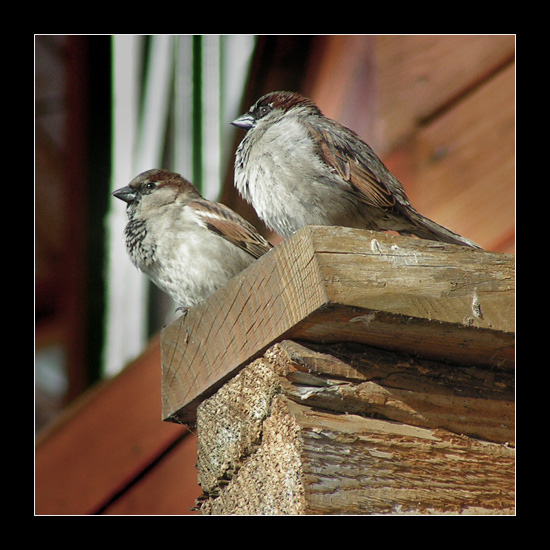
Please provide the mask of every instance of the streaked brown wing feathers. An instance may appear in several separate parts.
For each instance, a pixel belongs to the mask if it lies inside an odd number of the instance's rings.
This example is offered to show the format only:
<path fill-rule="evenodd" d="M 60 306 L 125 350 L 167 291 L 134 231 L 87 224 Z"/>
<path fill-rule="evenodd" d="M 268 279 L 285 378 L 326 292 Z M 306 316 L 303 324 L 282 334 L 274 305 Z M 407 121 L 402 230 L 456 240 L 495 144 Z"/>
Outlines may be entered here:
<path fill-rule="evenodd" d="M 204 200 L 197 200 L 189 204 L 201 217 L 209 229 L 250 254 L 257 259 L 272 248 L 272 245 L 265 240 L 256 230 L 252 225 L 225 205 Z"/>
<path fill-rule="evenodd" d="M 370 152 L 365 144 L 365 151 L 348 151 L 343 144 L 335 142 L 334 133 L 326 130 L 318 130 L 311 125 L 307 125 L 312 136 L 317 143 L 324 162 L 332 169 L 357 192 L 358 197 L 364 202 L 373 206 L 384 208 L 394 207 L 396 199 L 381 180 L 372 171 L 368 166 L 368 156 Z M 351 132 L 347 129 L 341 127 L 345 132 Z M 348 140 L 349 144 L 353 140 Z"/>

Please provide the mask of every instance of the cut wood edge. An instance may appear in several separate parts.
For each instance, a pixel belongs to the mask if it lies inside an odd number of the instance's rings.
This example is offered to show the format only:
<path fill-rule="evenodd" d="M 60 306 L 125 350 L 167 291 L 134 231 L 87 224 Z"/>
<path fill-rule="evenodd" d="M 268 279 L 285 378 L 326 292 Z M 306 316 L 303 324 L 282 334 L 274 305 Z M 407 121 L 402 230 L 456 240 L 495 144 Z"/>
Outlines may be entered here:
<path fill-rule="evenodd" d="M 355 252 L 360 260 L 362 255 L 369 255 L 368 262 L 376 262 L 382 254 L 396 254 L 401 263 L 409 247 L 415 259 L 424 249 L 432 259 L 440 253 L 447 256 L 446 262 L 456 254 L 465 258 L 473 258 L 474 265 L 486 258 L 505 265 L 504 281 L 513 278 L 513 260 L 510 256 L 370 231 L 334 227 L 308 226 L 280 244 L 240 274 L 214 295 L 163 330 L 161 338 L 163 382 L 162 387 L 163 419 L 184 423 L 193 423 L 196 418 L 196 407 L 204 399 L 211 395 L 226 381 L 275 343 L 288 338 L 320 343 L 355 342 L 451 363 L 483 365 L 499 369 L 513 369 L 515 364 L 515 335 L 513 331 L 476 326 L 467 316 L 473 306 L 466 303 L 462 322 L 449 323 L 431 319 L 428 311 L 425 318 L 365 307 L 363 297 L 350 303 L 335 302 L 342 290 L 334 291 L 341 283 L 337 275 L 327 276 L 325 254 L 340 249 L 345 256 Z M 505 315 L 514 315 L 512 286 L 505 282 L 502 288 L 511 295 L 512 305 L 506 302 Z M 507 319 L 502 326 L 513 327 L 514 323 Z"/>

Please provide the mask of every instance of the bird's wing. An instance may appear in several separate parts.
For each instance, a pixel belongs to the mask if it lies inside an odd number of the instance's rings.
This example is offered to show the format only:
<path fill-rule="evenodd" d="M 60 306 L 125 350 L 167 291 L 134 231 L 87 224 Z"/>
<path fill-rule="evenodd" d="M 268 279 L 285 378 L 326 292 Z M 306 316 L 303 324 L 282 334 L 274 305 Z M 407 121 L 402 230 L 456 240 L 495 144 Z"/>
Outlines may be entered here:
<path fill-rule="evenodd" d="M 355 132 L 329 119 L 325 119 L 321 124 L 306 123 L 311 136 L 317 145 L 317 150 L 323 162 L 355 191 L 359 199 L 370 205 L 382 208 L 390 208 L 396 204 L 396 197 L 385 181 L 392 177 L 373 151 Z"/>
<path fill-rule="evenodd" d="M 201 199 L 190 202 L 189 205 L 203 221 L 209 230 L 211 230 L 256 258 L 258 258 L 272 248 L 272 245 L 263 238 L 251 224 L 225 205 Z"/>

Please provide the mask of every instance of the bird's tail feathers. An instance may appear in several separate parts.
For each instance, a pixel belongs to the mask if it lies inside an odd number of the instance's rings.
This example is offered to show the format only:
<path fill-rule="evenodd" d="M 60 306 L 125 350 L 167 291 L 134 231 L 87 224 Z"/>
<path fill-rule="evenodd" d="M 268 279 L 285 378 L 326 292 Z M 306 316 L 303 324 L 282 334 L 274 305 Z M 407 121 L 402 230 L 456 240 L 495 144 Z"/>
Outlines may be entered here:
<path fill-rule="evenodd" d="M 407 232 L 420 238 L 471 247 L 480 249 L 481 247 L 470 240 L 461 236 L 423 216 L 413 209 L 408 212 L 408 216 L 414 227 Z"/>

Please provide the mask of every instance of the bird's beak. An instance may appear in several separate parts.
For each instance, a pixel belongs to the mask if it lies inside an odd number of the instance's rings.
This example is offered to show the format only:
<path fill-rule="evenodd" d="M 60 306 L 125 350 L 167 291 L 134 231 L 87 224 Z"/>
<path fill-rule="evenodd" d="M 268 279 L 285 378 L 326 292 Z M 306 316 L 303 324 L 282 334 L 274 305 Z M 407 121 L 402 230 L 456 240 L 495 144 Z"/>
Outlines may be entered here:
<path fill-rule="evenodd" d="M 252 115 L 248 113 L 246 113 L 238 118 L 231 122 L 231 124 L 237 127 L 247 130 L 251 128 L 254 124 L 254 119 Z"/>
<path fill-rule="evenodd" d="M 117 190 L 112 193 L 113 196 L 129 204 L 135 200 L 137 195 L 135 191 L 130 187 L 126 186 Z"/>

